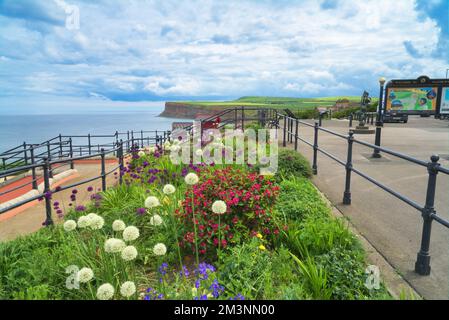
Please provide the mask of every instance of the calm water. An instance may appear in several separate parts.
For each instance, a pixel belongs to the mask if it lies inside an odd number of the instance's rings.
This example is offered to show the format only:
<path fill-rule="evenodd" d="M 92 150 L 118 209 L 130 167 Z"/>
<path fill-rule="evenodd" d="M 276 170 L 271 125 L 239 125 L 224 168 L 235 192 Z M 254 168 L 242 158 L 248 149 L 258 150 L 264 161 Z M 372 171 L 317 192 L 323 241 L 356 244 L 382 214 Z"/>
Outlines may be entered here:
<path fill-rule="evenodd" d="M 173 121 L 187 121 L 178 119 L 157 117 L 164 110 L 164 102 L 152 102 L 145 106 L 121 106 L 81 107 L 71 106 L 62 108 L 31 108 L 25 107 L 17 108 L 0 108 L 0 152 L 4 151 L 23 143 L 38 143 L 61 134 L 66 135 L 105 134 L 113 134 L 117 131 L 121 132 L 147 130 L 170 130 Z"/>

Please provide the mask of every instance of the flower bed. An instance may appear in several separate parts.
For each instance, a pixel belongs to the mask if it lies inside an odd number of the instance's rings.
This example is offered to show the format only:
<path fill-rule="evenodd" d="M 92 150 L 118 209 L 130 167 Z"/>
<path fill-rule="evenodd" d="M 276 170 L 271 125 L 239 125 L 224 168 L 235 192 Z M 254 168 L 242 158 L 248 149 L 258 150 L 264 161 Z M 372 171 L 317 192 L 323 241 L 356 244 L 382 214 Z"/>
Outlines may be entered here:
<path fill-rule="evenodd" d="M 124 184 L 100 193 L 92 193 L 92 201 L 84 207 L 76 206 L 76 193 L 72 194 L 67 212 L 63 212 L 61 203 L 54 208 L 65 222 L 57 226 L 45 228 L 34 234 L 0 245 L 0 299 L 133 299 L 150 300 L 173 299 L 366 299 L 390 298 L 383 286 L 369 289 L 366 285 L 364 252 L 358 241 L 343 222 L 332 217 L 329 209 L 307 178 L 289 176 L 287 171 L 295 165 L 286 161 L 290 168 L 284 168 L 282 179 L 260 176 L 248 167 L 206 165 L 174 166 L 161 149 L 153 149 L 146 152 L 136 150 L 122 173 Z"/>

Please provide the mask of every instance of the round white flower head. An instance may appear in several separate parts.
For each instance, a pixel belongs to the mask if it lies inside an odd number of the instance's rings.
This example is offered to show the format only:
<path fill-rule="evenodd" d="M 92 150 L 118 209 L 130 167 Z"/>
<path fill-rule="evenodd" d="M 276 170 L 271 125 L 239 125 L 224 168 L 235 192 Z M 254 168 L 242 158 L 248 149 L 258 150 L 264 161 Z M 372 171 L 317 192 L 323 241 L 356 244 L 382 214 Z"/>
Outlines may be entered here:
<path fill-rule="evenodd" d="M 194 173 L 188 173 L 185 177 L 185 182 L 189 185 L 194 185 L 198 183 L 199 181 L 199 180 L 198 176 Z"/>
<path fill-rule="evenodd" d="M 98 288 L 97 291 L 96 295 L 99 300 L 109 300 L 113 297 L 114 293 L 114 288 L 111 284 L 107 283 L 105 283 Z"/>
<path fill-rule="evenodd" d="M 176 190 L 176 189 L 173 185 L 169 184 L 166 184 L 163 188 L 163 193 L 167 195 L 173 194 Z"/>
<path fill-rule="evenodd" d="M 138 253 L 136 248 L 133 246 L 127 246 L 121 251 L 121 255 L 122 259 L 126 261 L 130 261 L 134 260 L 137 256 Z"/>
<path fill-rule="evenodd" d="M 127 281 L 122 284 L 120 288 L 120 293 L 122 296 L 127 298 L 130 297 L 136 293 L 136 287 L 133 281 Z"/>
<path fill-rule="evenodd" d="M 197 149 L 195 152 L 196 156 L 200 156 L 199 157 L 203 156 L 203 150 L 201 149 Z"/>
<path fill-rule="evenodd" d="M 145 203 L 145 207 L 150 209 L 155 207 L 160 206 L 160 203 L 158 198 L 154 196 L 150 196 L 146 198 Z"/>
<path fill-rule="evenodd" d="M 216 200 L 212 205 L 212 211 L 217 214 L 224 214 L 226 212 L 227 208 L 227 206 L 225 202 L 221 200 Z"/>
<path fill-rule="evenodd" d="M 126 228 L 126 224 L 121 220 L 115 220 L 112 224 L 112 229 L 117 232 L 122 231 Z"/>
<path fill-rule="evenodd" d="M 104 248 L 106 252 L 110 253 L 114 253 L 121 252 L 126 246 L 125 242 L 123 240 L 114 238 L 109 238 L 111 239 L 107 239 L 105 242 Z"/>
<path fill-rule="evenodd" d="M 138 152 L 138 156 L 140 157 L 144 157 L 145 156 L 145 152 L 142 150 Z"/>
<path fill-rule="evenodd" d="M 167 141 L 164 143 L 164 147 L 166 148 L 170 148 L 171 144 L 169 141 Z"/>
<path fill-rule="evenodd" d="M 165 255 L 167 250 L 166 246 L 162 243 L 159 243 L 155 245 L 153 249 L 153 253 L 158 256 L 160 256 Z"/>
<path fill-rule="evenodd" d="M 77 225 L 76 221 L 72 220 L 67 220 L 64 224 L 63 226 L 64 230 L 68 232 L 72 231 L 76 229 Z"/>
<path fill-rule="evenodd" d="M 162 224 L 163 223 L 163 219 L 158 215 L 156 214 L 150 218 L 150 224 L 154 226 L 158 226 Z"/>
<path fill-rule="evenodd" d="M 170 151 L 173 152 L 178 152 L 180 150 L 180 146 L 178 144 L 174 144 L 170 147 Z"/>
<path fill-rule="evenodd" d="M 86 216 L 82 216 L 78 218 L 78 222 L 77 223 L 79 228 L 85 228 L 90 226 L 91 220 Z"/>
<path fill-rule="evenodd" d="M 101 217 L 97 215 L 95 215 L 95 216 L 91 218 L 90 224 L 90 228 L 94 230 L 98 230 L 102 228 L 104 225 L 104 219 Z"/>
<path fill-rule="evenodd" d="M 92 269 L 85 267 L 78 271 L 78 279 L 80 283 L 86 283 L 93 279 L 94 275 Z"/>
<path fill-rule="evenodd" d="M 123 232 L 123 239 L 128 242 L 128 241 L 132 241 L 136 240 L 139 236 L 140 235 L 139 230 L 137 227 L 133 226 L 129 226 L 125 228 Z"/>
<path fill-rule="evenodd" d="M 153 147 L 149 147 L 149 153 L 151 154 L 155 153 L 156 149 L 156 147 L 152 146 Z"/>

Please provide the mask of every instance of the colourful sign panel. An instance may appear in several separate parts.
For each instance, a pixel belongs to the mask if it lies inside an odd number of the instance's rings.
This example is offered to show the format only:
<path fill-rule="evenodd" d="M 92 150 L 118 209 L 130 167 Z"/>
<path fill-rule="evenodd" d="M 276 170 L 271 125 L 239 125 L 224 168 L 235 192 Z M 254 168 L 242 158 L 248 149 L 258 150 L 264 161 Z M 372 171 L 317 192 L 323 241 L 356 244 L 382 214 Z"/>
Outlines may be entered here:
<path fill-rule="evenodd" d="M 440 114 L 449 114 L 449 87 L 448 89 L 447 87 L 442 89 L 441 101 L 440 106 Z"/>
<path fill-rule="evenodd" d="M 388 88 L 387 95 L 386 110 L 389 111 L 436 111 L 438 88 L 434 87 L 423 87 L 421 88 Z"/>

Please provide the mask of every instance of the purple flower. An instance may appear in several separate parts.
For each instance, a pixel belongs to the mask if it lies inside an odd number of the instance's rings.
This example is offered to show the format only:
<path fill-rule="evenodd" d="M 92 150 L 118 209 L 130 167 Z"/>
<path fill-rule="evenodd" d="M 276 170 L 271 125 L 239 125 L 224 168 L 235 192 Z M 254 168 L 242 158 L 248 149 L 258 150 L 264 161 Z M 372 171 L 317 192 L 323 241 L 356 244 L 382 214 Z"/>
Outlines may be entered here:
<path fill-rule="evenodd" d="M 60 215 L 64 212 L 60 209 L 59 209 L 55 212 L 59 215 Z"/>
<path fill-rule="evenodd" d="M 146 210 L 146 208 L 137 208 L 136 212 L 138 215 L 142 215 L 145 214 Z"/>
<path fill-rule="evenodd" d="M 77 189 L 73 189 L 72 192 L 72 194 L 77 194 L 78 192 L 78 190 Z"/>
<path fill-rule="evenodd" d="M 230 300 L 245 300 L 245 298 L 242 294 L 238 293 L 235 297 L 231 297 Z"/>
<path fill-rule="evenodd" d="M 54 207 L 58 207 L 60 203 L 57 201 L 56 201 L 53 203 Z"/>
<path fill-rule="evenodd" d="M 82 205 L 78 205 L 77 207 L 76 205 L 75 211 L 80 212 L 82 212 L 86 210 L 86 207 Z"/>
<path fill-rule="evenodd" d="M 90 185 L 87 189 L 88 192 L 92 192 L 93 191 L 93 187 L 91 186 Z"/>

